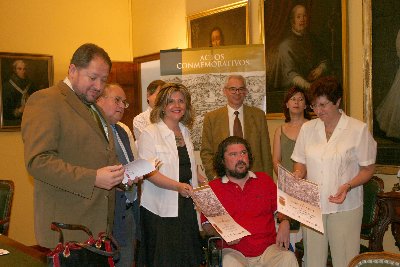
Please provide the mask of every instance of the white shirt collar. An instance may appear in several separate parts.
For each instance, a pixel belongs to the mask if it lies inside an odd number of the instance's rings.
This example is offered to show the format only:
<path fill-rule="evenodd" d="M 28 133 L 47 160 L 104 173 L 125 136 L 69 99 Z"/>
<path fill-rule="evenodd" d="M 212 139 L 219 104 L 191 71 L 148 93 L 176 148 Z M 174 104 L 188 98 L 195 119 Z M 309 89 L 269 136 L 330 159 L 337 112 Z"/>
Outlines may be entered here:
<path fill-rule="evenodd" d="M 338 122 L 337 126 L 340 130 L 341 129 L 347 128 L 347 125 L 349 118 L 342 109 L 339 109 L 339 111 L 341 114 L 341 116 Z"/>
<path fill-rule="evenodd" d="M 299 36 L 303 36 L 305 34 L 297 31 L 293 28 L 292 27 L 292 31 L 295 35 Z"/>
<path fill-rule="evenodd" d="M 339 109 L 339 111 L 341 115 L 336 127 L 338 129 L 343 129 L 347 128 L 348 123 L 349 119 L 349 118 L 346 114 L 342 109 Z M 324 122 L 320 119 L 318 118 L 317 124 L 320 131 L 325 131 L 325 127 Z"/>
<path fill-rule="evenodd" d="M 157 127 L 159 128 L 160 132 L 163 137 L 169 136 L 170 134 L 174 134 L 172 130 L 168 128 L 168 127 L 162 119 L 161 118 L 159 122 L 157 122 Z M 184 136 L 185 128 L 181 122 L 179 122 L 179 127 L 182 132 L 182 133 Z"/>
<path fill-rule="evenodd" d="M 221 178 L 221 182 L 223 183 L 227 183 L 229 182 L 229 178 L 225 175 Z M 249 178 L 257 178 L 257 176 L 251 171 L 248 172 Z"/>
<path fill-rule="evenodd" d="M 227 105 L 228 110 L 228 114 L 230 117 L 234 115 L 234 112 L 237 111 L 231 107 L 232 106 Z M 239 113 L 239 114 L 243 114 L 243 105 L 238 109 L 236 110 L 240 112 Z"/>
<path fill-rule="evenodd" d="M 72 84 L 68 77 L 67 77 L 62 81 L 73 91 L 74 91 L 73 86 L 72 88 Z"/>

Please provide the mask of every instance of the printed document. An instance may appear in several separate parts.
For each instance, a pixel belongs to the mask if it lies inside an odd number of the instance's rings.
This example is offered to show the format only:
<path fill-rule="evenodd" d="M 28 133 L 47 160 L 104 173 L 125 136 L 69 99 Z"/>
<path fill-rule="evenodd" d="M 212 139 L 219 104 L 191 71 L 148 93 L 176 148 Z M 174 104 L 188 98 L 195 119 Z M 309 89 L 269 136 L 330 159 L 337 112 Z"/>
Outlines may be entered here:
<path fill-rule="evenodd" d="M 318 185 L 305 179 L 299 179 L 294 177 L 293 174 L 280 165 L 278 167 L 278 180 L 277 201 L 278 211 L 322 233 L 324 233 L 320 203 L 320 193 Z"/>
<path fill-rule="evenodd" d="M 193 193 L 192 198 L 196 205 L 199 210 L 203 213 L 210 223 L 216 230 L 226 242 L 230 242 L 251 234 L 250 232 L 249 232 L 237 223 L 234 220 L 228 213 L 223 206 L 215 194 L 210 187 L 207 185 L 194 189 Z"/>

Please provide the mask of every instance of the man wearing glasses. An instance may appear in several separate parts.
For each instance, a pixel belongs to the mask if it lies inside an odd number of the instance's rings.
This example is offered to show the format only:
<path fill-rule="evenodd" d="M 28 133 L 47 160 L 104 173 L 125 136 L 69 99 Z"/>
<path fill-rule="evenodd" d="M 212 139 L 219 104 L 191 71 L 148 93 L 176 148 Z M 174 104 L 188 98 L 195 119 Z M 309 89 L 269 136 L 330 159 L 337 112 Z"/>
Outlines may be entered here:
<path fill-rule="evenodd" d="M 200 154 L 203 165 L 207 176 L 210 181 L 215 178 L 216 174 L 213 168 L 213 157 L 218 148 L 218 144 L 229 136 L 238 136 L 247 140 L 253 149 L 254 161 L 253 170 L 259 172 L 265 172 L 271 175 L 273 169 L 268 128 L 265 113 L 261 110 L 255 107 L 248 106 L 243 104 L 244 100 L 248 93 L 246 86 L 246 82 L 244 77 L 240 75 L 230 75 L 223 89 L 223 92 L 227 99 L 227 105 L 216 110 L 210 112 L 205 115 L 204 119 L 202 137 L 202 144 Z"/>
<path fill-rule="evenodd" d="M 117 241 L 120 247 L 120 254 L 119 259 L 116 259 L 116 266 L 132 266 L 134 262 L 134 246 L 136 237 L 138 222 L 139 207 L 137 199 L 136 186 L 122 186 L 122 183 L 116 190 L 115 206 L 113 231 L 113 235 Z M 132 133 L 126 125 L 120 122 L 124 114 L 124 110 L 129 107 L 124 90 L 117 84 L 107 84 L 102 95 L 97 100 L 97 104 L 104 112 L 106 120 L 110 123 L 114 138 L 114 142 L 119 162 L 125 165 L 133 160 L 137 155 L 136 147 L 134 142 Z"/>

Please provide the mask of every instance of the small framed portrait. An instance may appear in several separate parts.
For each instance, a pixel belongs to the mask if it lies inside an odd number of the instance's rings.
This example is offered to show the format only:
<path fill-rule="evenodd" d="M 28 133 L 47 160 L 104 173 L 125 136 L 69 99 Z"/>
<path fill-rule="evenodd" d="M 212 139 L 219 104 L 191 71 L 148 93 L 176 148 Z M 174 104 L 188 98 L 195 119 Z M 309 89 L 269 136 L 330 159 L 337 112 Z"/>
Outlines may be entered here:
<path fill-rule="evenodd" d="M 188 36 L 188 48 L 209 47 L 214 47 L 226 45 L 244 45 L 249 43 L 248 9 L 248 2 L 245 0 L 195 14 L 187 17 L 188 31 L 187 38 Z"/>
<path fill-rule="evenodd" d="M 0 131 L 15 131 L 20 129 L 21 121 L 26 102 L 31 94 L 38 90 L 49 87 L 53 84 L 53 57 L 50 55 L 28 54 L 18 53 L 10 53 L 0 52 L 0 95 L 1 99 L 0 104 Z"/>
<path fill-rule="evenodd" d="M 400 54 L 400 18 L 398 15 L 400 11 L 400 6 L 397 0 L 387 0 L 383 1 L 375 0 L 363 0 L 363 31 L 364 53 L 364 119 L 369 125 L 377 144 L 376 172 L 386 174 L 397 174 L 400 166 Z"/>
<path fill-rule="evenodd" d="M 264 20 L 266 69 L 267 113 L 269 119 L 283 119 L 283 104 L 284 96 L 291 87 L 296 86 L 303 89 L 307 94 L 312 83 L 323 76 L 335 76 L 342 85 L 344 90 L 342 102 L 342 108 L 346 110 L 347 98 L 347 79 L 346 72 L 347 64 L 346 0 L 333 0 L 329 1 L 323 0 L 264 0 Z"/>

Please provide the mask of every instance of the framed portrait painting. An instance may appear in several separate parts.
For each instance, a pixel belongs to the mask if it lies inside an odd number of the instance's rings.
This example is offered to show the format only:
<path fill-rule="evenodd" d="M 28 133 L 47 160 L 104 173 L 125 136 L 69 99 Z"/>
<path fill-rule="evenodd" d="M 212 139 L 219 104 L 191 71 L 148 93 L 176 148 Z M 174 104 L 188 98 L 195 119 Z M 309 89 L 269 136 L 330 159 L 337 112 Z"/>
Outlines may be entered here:
<path fill-rule="evenodd" d="M 187 22 L 188 28 L 187 35 L 189 48 L 208 47 L 212 47 L 226 45 L 244 45 L 249 43 L 248 7 L 248 2 L 246 0 L 201 12 L 187 17 Z"/>
<path fill-rule="evenodd" d="M 53 84 L 53 57 L 50 55 L 28 54 L 20 53 L 12 53 L 0 52 L 0 89 L 1 93 L 0 110 L 0 131 L 12 131 L 19 130 L 24 109 L 27 100 L 31 94 L 38 90 L 49 87 Z"/>
<path fill-rule="evenodd" d="M 264 0 L 264 31 L 265 41 L 267 102 L 266 107 L 269 119 L 283 119 L 283 99 L 288 89 L 294 86 L 300 87 L 307 93 L 313 81 L 324 76 L 335 76 L 343 86 L 344 92 L 342 103 L 342 108 L 346 110 L 347 102 L 347 82 L 346 71 L 347 53 L 346 12 L 346 0 L 333 0 L 329 1 L 323 0 Z"/>
<path fill-rule="evenodd" d="M 375 139 L 378 145 L 377 157 L 376 161 L 377 165 L 377 172 L 387 174 L 397 174 L 400 164 L 400 56 L 400 16 L 398 15 L 400 11 L 400 4 L 398 0 L 387 0 L 383 1 L 375 0 L 363 0 L 363 19 L 364 65 L 364 118 L 369 125 Z"/>

